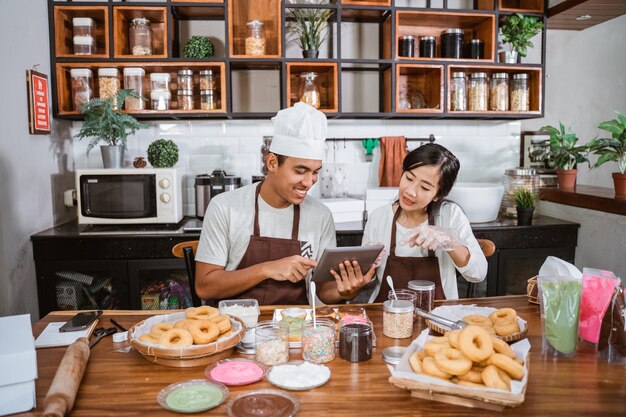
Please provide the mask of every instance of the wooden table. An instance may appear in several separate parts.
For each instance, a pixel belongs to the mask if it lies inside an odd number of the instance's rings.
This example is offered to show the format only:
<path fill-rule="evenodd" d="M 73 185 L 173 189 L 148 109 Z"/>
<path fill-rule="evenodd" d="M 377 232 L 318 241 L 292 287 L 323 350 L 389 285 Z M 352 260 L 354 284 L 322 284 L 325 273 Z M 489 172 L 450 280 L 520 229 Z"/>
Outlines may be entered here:
<path fill-rule="evenodd" d="M 412 398 L 409 392 L 395 387 L 388 382 L 389 372 L 381 357 L 382 348 L 394 345 L 408 346 L 412 339 L 389 339 L 382 335 L 382 310 L 380 305 L 367 306 L 367 312 L 374 322 L 378 345 L 374 350 L 372 360 L 360 363 L 351 363 L 338 358 L 328 364 L 332 372 L 331 380 L 322 387 L 307 391 L 290 391 L 302 401 L 298 416 L 430 416 L 507 415 L 541 417 L 548 416 L 624 416 L 626 412 L 626 364 L 612 364 L 596 360 L 595 353 L 588 347 L 579 347 L 576 357 L 569 359 L 544 358 L 541 354 L 541 326 L 538 306 L 529 304 L 524 296 L 511 296 L 465 300 L 459 302 L 496 307 L 513 307 L 529 324 L 528 336 L 531 344 L 530 373 L 525 402 L 519 408 L 508 408 L 501 413 L 468 408 Z M 204 366 L 193 368 L 170 368 L 150 363 L 134 351 L 118 352 L 110 337 L 101 341 L 93 349 L 71 416 L 156 416 L 177 415 L 159 407 L 156 398 L 158 392 L 164 387 L 174 382 L 190 379 L 204 378 Z M 65 348 L 38 349 L 37 409 L 21 416 L 40 416 L 44 398 Z M 142 311 L 107 311 L 101 320 L 109 327 L 108 317 L 113 317 L 124 326 L 128 327 L 155 313 Z M 34 332 L 37 336 L 49 322 L 66 320 L 70 315 L 66 313 L 51 313 L 34 325 Z M 254 384 L 242 387 L 230 387 L 230 398 L 241 392 L 258 389 L 275 387 L 264 380 Z M 226 416 L 226 400 L 223 405 L 200 415 Z M 423 327 L 423 322 L 417 321 L 413 337 L 417 336 Z M 265 308 L 260 319 L 271 319 L 271 310 Z M 292 350 L 290 359 L 299 359 L 300 350 Z"/>

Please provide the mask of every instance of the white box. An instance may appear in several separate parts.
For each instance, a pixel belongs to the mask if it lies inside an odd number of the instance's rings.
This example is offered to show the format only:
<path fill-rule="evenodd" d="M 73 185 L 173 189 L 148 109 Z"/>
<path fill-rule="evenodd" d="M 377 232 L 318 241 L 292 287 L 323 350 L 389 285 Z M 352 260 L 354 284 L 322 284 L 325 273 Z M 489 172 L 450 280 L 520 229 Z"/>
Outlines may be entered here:
<path fill-rule="evenodd" d="M 18 315 L 16 316 L 0 317 L 0 334 L 6 335 L 6 340 L 0 344 L 0 368 L 2 372 L 0 376 L 0 415 L 6 415 L 30 410 L 36 406 L 35 378 L 37 380 L 37 361 L 33 335 L 31 326 L 30 315 Z"/>

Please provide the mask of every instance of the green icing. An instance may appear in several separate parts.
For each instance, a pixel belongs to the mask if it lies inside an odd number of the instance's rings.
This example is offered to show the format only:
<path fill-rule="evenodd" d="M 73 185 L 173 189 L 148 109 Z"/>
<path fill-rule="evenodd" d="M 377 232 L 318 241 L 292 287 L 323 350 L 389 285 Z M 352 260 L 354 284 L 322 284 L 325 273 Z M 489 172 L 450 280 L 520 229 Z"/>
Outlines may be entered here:
<path fill-rule="evenodd" d="M 543 305 L 544 334 L 550 346 L 559 352 L 566 354 L 572 354 L 576 349 L 578 330 L 580 301 L 582 286 L 580 281 L 542 281 L 540 285 Z"/>
<path fill-rule="evenodd" d="M 166 401 L 167 405 L 171 408 L 179 411 L 188 412 L 205 410 L 213 407 L 220 403 L 223 397 L 222 392 L 216 387 L 208 385 L 189 385 L 191 386 L 182 387 L 175 390 L 168 395 Z"/>

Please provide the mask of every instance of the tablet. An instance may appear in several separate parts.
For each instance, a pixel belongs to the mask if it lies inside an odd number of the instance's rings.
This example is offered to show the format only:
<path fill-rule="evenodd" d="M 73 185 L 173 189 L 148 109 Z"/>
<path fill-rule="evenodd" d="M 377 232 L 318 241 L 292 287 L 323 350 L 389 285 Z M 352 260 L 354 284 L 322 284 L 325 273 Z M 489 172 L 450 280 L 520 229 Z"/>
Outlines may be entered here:
<path fill-rule="evenodd" d="M 338 272 L 338 265 L 347 260 L 354 260 L 358 261 L 364 274 L 376 260 L 378 256 L 384 248 L 384 245 L 369 245 L 367 246 L 355 246 L 331 248 L 325 249 L 312 276 L 312 281 L 319 282 L 335 280 L 333 276 L 330 272 L 331 268 Z"/>

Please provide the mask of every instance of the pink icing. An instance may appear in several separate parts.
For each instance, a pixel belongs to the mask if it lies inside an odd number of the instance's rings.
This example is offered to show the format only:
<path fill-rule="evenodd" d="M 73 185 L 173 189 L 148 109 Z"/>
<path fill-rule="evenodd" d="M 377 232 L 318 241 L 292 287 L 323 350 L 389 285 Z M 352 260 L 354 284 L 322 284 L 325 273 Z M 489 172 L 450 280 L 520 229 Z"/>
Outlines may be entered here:
<path fill-rule="evenodd" d="M 229 385 L 240 385 L 257 381 L 263 376 L 263 369 L 255 363 L 243 361 L 227 361 L 219 364 L 210 371 L 211 378 L 219 382 Z"/>

